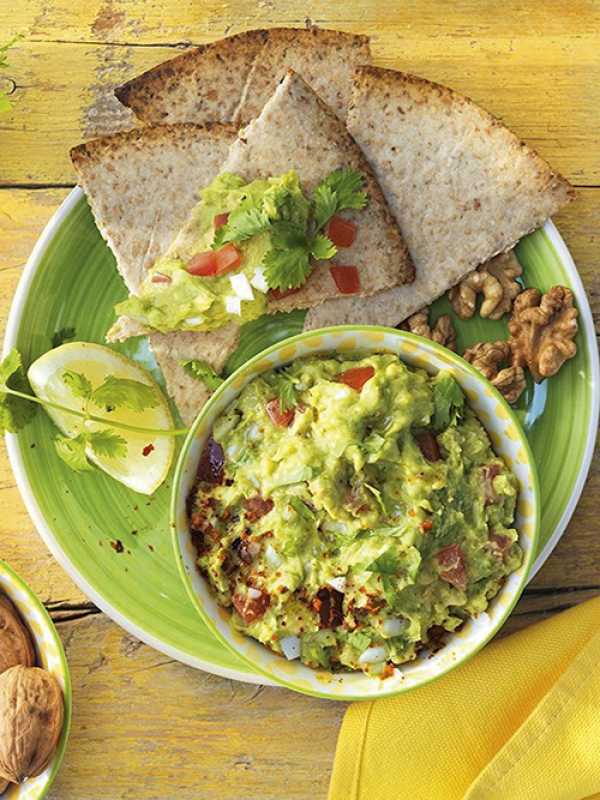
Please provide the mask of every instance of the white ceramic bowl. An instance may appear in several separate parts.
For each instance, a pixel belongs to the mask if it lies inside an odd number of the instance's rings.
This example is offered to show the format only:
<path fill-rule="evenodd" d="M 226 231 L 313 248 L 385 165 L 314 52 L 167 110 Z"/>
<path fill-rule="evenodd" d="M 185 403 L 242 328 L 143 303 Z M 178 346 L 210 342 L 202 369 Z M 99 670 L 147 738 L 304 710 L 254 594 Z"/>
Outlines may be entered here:
<path fill-rule="evenodd" d="M 445 348 L 421 337 L 393 329 L 367 326 L 342 326 L 305 333 L 286 340 L 260 353 L 233 374 L 210 399 L 196 420 L 181 450 L 174 481 L 171 512 L 175 551 L 181 574 L 189 594 L 206 624 L 222 642 L 254 668 L 272 680 L 291 689 L 325 698 L 344 700 L 367 700 L 397 694 L 424 684 L 444 674 L 474 654 L 498 631 L 520 596 L 535 555 L 540 516 L 538 479 L 532 454 L 524 434 L 512 410 L 488 381 L 465 361 Z M 245 385 L 259 374 L 303 356 L 330 353 L 350 354 L 357 351 L 394 352 L 407 364 L 435 374 L 441 369 L 449 370 L 463 389 L 471 406 L 487 430 L 496 453 L 504 458 L 518 479 L 519 489 L 516 523 L 525 557 L 521 568 L 510 575 L 486 612 L 471 620 L 457 633 L 451 635 L 445 647 L 433 656 L 418 659 L 397 669 L 394 675 L 382 681 L 360 673 L 335 673 L 308 668 L 299 661 L 289 661 L 231 628 L 229 613 L 218 605 L 210 588 L 195 565 L 196 554 L 189 532 L 185 501 L 193 485 L 201 452 L 215 420 L 236 397 Z"/>
<path fill-rule="evenodd" d="M 41 800 L 48 792 L 60 767 L 65 751 L 71 724 L 72 702 L 71 683 L 68 665 L 60 638 L 49 616 L 42 603 L 28 586 L 4 561 L 0 560 L 0 591 L 8 597 L 17 609 L 32 635 L 37 655 L 37 665 L 44 668 L 54 675 L 62 689 L 64 701 L 64 718 L 62 734 L 55 754 L 49 765 L 39 776 L 30 779 L 19 785 L 12 785 L 0 796 L 2 800 Z"/>

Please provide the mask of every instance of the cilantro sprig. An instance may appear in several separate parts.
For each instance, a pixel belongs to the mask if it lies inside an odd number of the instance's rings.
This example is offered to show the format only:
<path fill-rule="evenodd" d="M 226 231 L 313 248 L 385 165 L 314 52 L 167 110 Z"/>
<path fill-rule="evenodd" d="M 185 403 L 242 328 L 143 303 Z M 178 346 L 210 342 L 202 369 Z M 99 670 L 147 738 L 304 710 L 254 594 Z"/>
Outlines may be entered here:
<path fill-rule="evenodd" d="M 351 168 L 342 168 L 331 172 L 314 190 L 309 200 L 288 180 L 281 186 L 266 192 L 257 205 L 248 198 L 235 210 L 229 214 L 228 221 L 217 230 L 212 247 L 217 249 L 227 243 L 240 243 L 256 235 L 269 232 L 271 245 L 263 260 L 265 278 L 270 288 L 285 291 L 300 287 L 308 279 L 313 261 L 329 260 L 336 255 L 337 249 L 333 242 L 323 233 L 323 229 L 335 214 L 346 209 L 363 209 L 369 199 L 363 188 L 365 179 L 363 174 Z"/>
<path fill-rule="evenodd" d="M 199 359 L 192 359 L 194 360 L 182 361 L 180 363 L 186 373 L 196 380 L 203 382 L 210 391 L 215 391 L 224 381 L 210 366 L 207 362 Z"/>
<path fill-rule="evenodd" d="M 153 435 L 182 435 L 187 433 L 187 429 L 159 429 L 137 426 L 94 413 L 95 408 L 104 408 L 108 415 L 117 408 L 127 408 L 138 411 L 156 407 L 160 401 L 153 387 L 139 381 L 109 375 L 94 389 L 87 376 L 72 370 L 65 370 L 61 376 L 75 398 L 82 401 L 81 408 L 72 408 L 56 402 L 44 399 L 30 393 L 19 352 L 13 348 L 0 363 L 0 434 L 6 432 L 17 433 L 33 418 L 36 404 L 70 414 L 87 422 L 99 423 L 106 426 L 95 430 L 82 429 L 75 437 L 59 435 L 54 440 L 57 453 L 68 466 L 77 471 L 86 471 L 93 468 L 87 459 L 86 452 L 88 446 L 98 457 L 113 458 L 122 458 L 127 456 L 127 441 L 115 431 L 122 430 Z"/>

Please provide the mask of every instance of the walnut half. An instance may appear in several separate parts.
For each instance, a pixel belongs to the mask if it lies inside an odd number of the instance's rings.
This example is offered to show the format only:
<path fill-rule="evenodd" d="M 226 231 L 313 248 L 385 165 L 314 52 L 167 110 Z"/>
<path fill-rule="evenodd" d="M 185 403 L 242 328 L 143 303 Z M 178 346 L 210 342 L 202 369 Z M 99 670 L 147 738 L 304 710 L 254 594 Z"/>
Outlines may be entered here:
<path fill-rule="evenodd" d="M 429 313 L 429 308 L 426 308 L 410 316 L 402 325 L 402 329 L 406 330 L 429 339 L 442 345 L 453 351 L 456 349 L 456 334 L 451 319 L 448 315 L 441 315 L 431 329 L 428 319 Z"/>
<path fill-rule="evenodd" d="M 514 298 L 522 291 L 522 287 L 515 279 L 522 274 L 522 268 L 512 250 L 507 253 L 500 254 L 465 276 L 462 281 L 447 293 L 454 310 L 461 319 L 468 319 L 474 316 L 478 294 L 483 294 L 483 300 L 480 310 L 481 317 L 497 320 L 511 311 Z"/>
<path fill-rule="evenodd" d="M 507 341 L 477 343 L 465 351 L 463 358 L 469 362 L 483 374 L 498 390 L 509 403 L 515 403 L 526 387 L 526 379 L 523 367 L 510 364 L 512 357 L 511 343 Z"/>
<path fill-rule="evenodd" d="M 570 289 L 560 286 L 555 286 L 543 294 L 536 288 L 529 288 L 519 295 L 515 301 L 512 317 L 508 325 L 513 356 L 513 364 L 520 367 L 527 366 L 537 383 L 556 374 L 565 361 L 575 356 L 576 346 L 574 339 L 578 329 L 577 320 L 578 312 L 573 303 L 573 295 Z"/>

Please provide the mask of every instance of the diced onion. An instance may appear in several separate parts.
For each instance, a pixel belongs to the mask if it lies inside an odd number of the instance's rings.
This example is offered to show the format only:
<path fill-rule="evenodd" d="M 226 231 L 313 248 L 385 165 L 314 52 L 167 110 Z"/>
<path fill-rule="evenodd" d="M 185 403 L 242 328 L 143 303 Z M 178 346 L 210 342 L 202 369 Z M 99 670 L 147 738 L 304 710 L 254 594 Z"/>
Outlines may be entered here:
<path fill-rule="evenodd" d="M 195 316 L 187 318 L 183 321 L 188 325 L 195 326 L 203 323 L 205 318 L 202 316 Z"/>
<path fill-rule="evenodd" d="M 368 664 L 377 663 L 386 660 L 386 648 L 383 646 L 368 647 L 361 655 L 359 658 L 359 664 Z"/>
<path fill-rule="evenodd" d="M 276 569 L 282 564 L 282 559 L 272 545 L 268 544 L 265 549 L 265 558 L 270 567 Z"/>
<path fill-rule="evenodd" d="M 236 296 L 242 300 L 246 300 L 250 301 L 253 300 L 254 296 L 252 289 L 248 280 L 244 273 L 238 273 L 230 276 L 230 282 Z"/>
<path fill-rule="evenodd" d="M 344 593 L 346 588 L 346 580 L 345 576 L 338 576 L 328 581 L 329 586 L 341 593 Z"/>
<path fill-rule="evenodd" d="M 301 642 L 299 636 L 288 636 L 281 639 L 280 642 L 281 649 L 286 659 L 291 660 L 299 658 L 301 650 Z"/>
<path fill-rule="evenodd" d="M 260 267 L 258 267 L 255 272 L 250 282 L 252 286 L 262 293 L 268 293 L 269 287 L 265 278 L 263 269 Z"/>
<path fill-rule="evenodd" d="M 349 389 L 344 387 L 340 387 L 336 392 L 335 395 L 335 399 L 343 399 L 347 397 L 349 393 Z"/>
<path fill-rule="evenodd" d="M 248 587 L 248 597 L 253 600 L 258 599 L 262 595 L 261 591 L 258 590 L 252 587 Z"/>
<path fill-rule="evenodd" d="M 224 303 L 226 311 L 231 314 L 241 315 L 241 301 L 239 297 L 230 295 L 225 297 Z"/>
<path fill-rule="evenodd" d="M 260 429 L 258 425 L 254 424 L 248 428 L 247 433 L 247 437 L 252 440 L 255 441 L 260 438 Z"/>
<path fill-rule="evenodd" d="M 389 618 L 384 621 L 382 625 L 382 634 L 387 637 L 392 637 L 400 635 L 406 626 L 406 620 L 396 617 L 394 618 Z"/>
<path fill-rule="evenodd" d="M 230 444 L 226 449 L 226 455 L 230 458 L 234 458 L 238 455 L 239 451 L 239 445 L 235 444 Z"/>

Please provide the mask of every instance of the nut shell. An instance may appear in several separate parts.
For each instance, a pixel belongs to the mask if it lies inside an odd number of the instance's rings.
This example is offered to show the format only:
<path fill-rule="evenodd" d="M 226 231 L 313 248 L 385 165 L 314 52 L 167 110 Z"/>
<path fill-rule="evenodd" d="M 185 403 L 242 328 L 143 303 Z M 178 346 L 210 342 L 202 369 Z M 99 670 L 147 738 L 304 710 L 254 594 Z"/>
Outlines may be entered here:
<path fill-rule="evenodd" d="M 26 778 L 37 776 L 46 768 L 53 756 L 60 738 L 64 716 L 64 706 L 62 692 L 58 683 L 52 674 L 40 668 L 20 666 L 10 668 L 0 676 L 0 778 L 21 784 Z"/>
<path fill-rule="evenodd" d="M 34 666 L 36 661 L 35 650 L 31 636 L 14 605 L 4 594 L 0 593 L 0 674 L 12 667 L 20 664 L 29 667 Z"/>
<path fill-rule="evenodd" d="M 5 792 L 9 785 L 9 782 L 1 778 L 0 779 L 0 795 L 1 795 Z"/>

